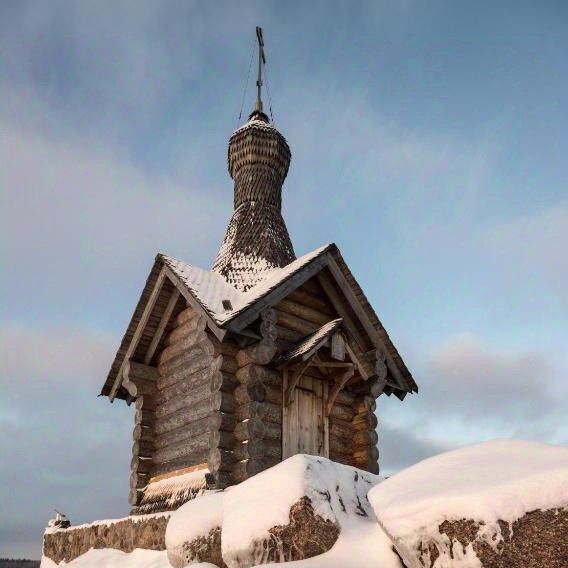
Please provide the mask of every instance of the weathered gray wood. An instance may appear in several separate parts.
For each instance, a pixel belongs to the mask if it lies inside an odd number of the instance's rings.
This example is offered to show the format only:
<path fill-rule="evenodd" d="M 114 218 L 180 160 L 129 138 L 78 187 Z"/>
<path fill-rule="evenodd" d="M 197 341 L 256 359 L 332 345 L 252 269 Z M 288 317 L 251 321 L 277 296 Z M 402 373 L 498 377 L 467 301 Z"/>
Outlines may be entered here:
<path fill-rule="evenodd" d="M 277 324 L 276 328 L 279 339 L 283 340 L 288 343 L 295 343 L 305 336 L 305 334 L 300 332 L 295 331 L 287 328 Z"/>
<path fill-rule="evenodd" d="M 232 393 L 239 384 L 234 375 L 218 371 L 211 374 L 210 385 L 211 383 L 211 391 L 224 391 L 222 392 Z"/>
<path fill-rule="evenodd" d="M 198 329 L 192 332 L 191 332 L 178 341 L 164 348 L 159 356 L 159 364 L 162 365 L 174 357 L 196 346 L 200 345 L 205 341 L 211 341 L 206 331 Z M 211 354 L 214 352 L 212 347 L 206 350 Z"/>
<path fill-rule="evenodd" d="M 267 385 L 274 385 L 282 383 L 281 375 L 279 371 L 263 366 L 250 364 L 240 368 L 239 368 L 235 375 L 236 379 L 241 383 L 246 383 L 250 381 L 256 381 L 258 380 Z"/>
<path fill-rule="evenodd" d="M 204 433 L 181 441 L 155 450 L 153 455 L 153 459 L 156 464 L 160 464 L 183 457 L 190 457 L 194 455 L 197 455 L 204 450 L 209 450 L 209 432 Z"/>
<path fill-rule="evenodd" d="M 372 460 L 377 461 L 379 457 L 379 452 L 377 446 L 370 446 L 363 449 L 353 451 L 353 456 L 356 461 L 365 460 Z"/>
<path fill-rule="evenodd" d="M 311 308 L 323 314 L 330 316 L 334 316 L 334 312 L 332 306 L 324 299 L 311 293 L 306 290 L 300 288 L 293 291 L 288 295 L 287 299 Z"/>
<path fill-rule="evenodd" d="M 183 380 L 204 369 L 213 371 L 219 371 L 221 364 L 221 359 L 212 359 L 208 354 L 203 354 L 187 363 L 187 365 L 171 373 L 162 375 L 158 381 L 158 389 L 162 390 L 181 380 Z"/>
<path fill-rule="evenodd" d="M 139 488 L 135 487 L 130 489 L 129 494 L 128 501 L 130 505 L 134 506 L 138 504 L 139 504 L 143 494 L 143 490 Z"/>
<path fill-rule="evenodd" d="M 136 410 L 135 415 L 135 421 L 134 419 L 135 425 L 140 424 L 146 426 L 153 426 L 155 419 L 155 414 L 153 411 L 149 411 L 141 408 Z"/>
<path fill-rule="evenodd" d="M 318 327 L 330 321 L 331 319 L 329 315 L 312 308 L 293 301 L 288 297 L 280 302 L 276 307 L 278 311 L 294 316 L 308 322 L 315 323 Z"/>
<path fill-rule="evenodd" d="M 279 327 L 284 327 L 300 333 L 304 335 L 308 335 L 311 334 L 319 328 L 320 326 L 317 324 L 312 323 L 298 317 L 277 310 L 278 316 L 278 323 Z"/>
<path fill-rule="evenodd" d="M 160 449 L 187 439 L 198 436 L 202 434 L 210 431 L 210 423 L 209 416 L 207 415 L 190 422 L 186 423 L 177 428 L 154 436 L 153 442 L 155 448 Z"/>
<path fill-rule="evenodd" d="M 348 406 L 340 404 L 336 402 L 332 408 L 330 413 L 330 417 L 336 418 L 350 422 L 354 419 L 355 413 L 350 405 Z"/>
<path fill-rule="evenodd" d="M 355 368 L 351 367 L 341 374 L 335 378 L 335 382 L 330 390 L 326 404 L 325 410 L 328 417 L 331 413 L 334 404 L 338 393 L 344 387 L 347 382 L 354 374 L 354 369 Z"/>
<path fill-rule="evenodd" d="M 238 405 L 245 404 L 250 401 L 263 402 L 266 398 L 266 389 L 260 381 L 251 381 L 246 384 L 242 384 L 237 387 L 234 392 L 234 396 L 235 400 Z"/>
<path fill-rule="evenodd" d="M 251 418 L 251 419 L 238 423 L 235 427 L 234 434 L 237 441 L 242 442 L 246 440 L 259 439 L 263 438 L 276 440 L 281 438 L 281 426 L 275 423 L 263 421 L 257 418 Z"/>
<path fill-rule="evenodd" d="M 184 468 L 208 462 L 209 450 L 210 449 L 206 448 L 195 453 L 172 460 L 158 464 L 155 464 L 152 472 L 152 476 L 157 476 Z"/>
<path fill-rule="evenodd" d="M 209 418 L 209 426 L 211 431 L 221 430 L 231 432 L 233 432 L 236 424 L 236 420 L 235 415 L 224 412 L 212 412 Z"/>
<path fill-rule="evenodd" d="M 144 360 L 144 364 L 149 364 L 153 357 L 165 330 L 166 327 L 171 317 L 173 311 L 180 296 L 179 290 L 175 289 L 174 290 L 163 313 L 159 324 L 146 353 Z"/>
<path fill-rule="evenodd" d="M 239 351 L 236 356 L 236 360 L 239 367 L 243 367 L 250 364 L 266 365 L 272 360 L 277 351 L 275 342 L 264 339 Z"/>
<path fill-rule="evenodd" d="M 354 435 L 355 431 L 351 423 L 343 421 L 330 419 L 330 425 L 329 423 L 330 432 L 330 436 L 332 436 L 346 439 L 347 440 L 353 440 Z"/>
<path fill-rule="evenodd" d="M 192 359 L 196 359 L 202 355 L 208 355 L 212 359 L 215 349 L 206 334 L 197 342 L 187 346 L 180 350 L 174 355 L 168 359 L 162 361 L 162 355 L 160 355 L 160 362 L 158 366 L 161 375 L 168 375 L 175 372 L 189 363 Z M 167 349 L 173 348 L 178 349 L 180 343 L 176 343 Z M 204 334 L 201 330 L 199 333 Z"/>
<path fill-rule="evenodd" d="M 276 387 L 269 386 L 265 386 L 265 400 L 273 404 L 282 404 L 282 389 L 280 386 Z"/>
<path fill-rule="evenodd" d="M 195 393 L 196 398 L 202 398 L 211 393 L 211 385 L 210 387 L 211 375 L 209 369 L 203 369 L 188 377 L 184 380 L 179 381 L 168 387 L 160 389 L 156 397 L 156 413 L 159 413 L 160 408 L 167 402 L 185 395 L 191 392 Z"/>
<path fill-rule="evenodd" d="M 210 440 L 209 442 L 210 448 L 219 448 L 227 450 L 232 450 L 235 445 L 235 440 L 233 432 L 224 431 L 220 430 L 210 431 Z"/>
<path fill-rule="evenodd" d="M 219 411 L 234 414 L 236 406 L 235 399 L 233 395 L 219 391 L 212 394 L 211 397 L 211 411 Z"/>
<path fill-rule="evenodd" d="M 142 364 L 134 361 L 130 361 L 128 365 L 128 374 L 131 380 L 142 380 L 149 381 L 155 383 L 159 378 L 159 373 L 157 368 L 146 364 Z"/>
<path fill-rule="evenodd" d="M 130 476 L 130 488 L 140 488 L 146 486 L 150 477 L 151 477 L 149 473 L 143 472 L 137 473 L 139 472 L 132 472 Z"/>
<path fill-rule="evenodd" d="M 275 423 L 281 426 L 282 422 L 282 408 L 281 404 L 272 404 L 265 401 L 261 403 L 257 402 L 250 402 L 246 404 L 238 406 L 235 411 L 235 418 L 238 422 L 252 418 L 258 418 L 262 420 Z"/>
<path fill-rule="evenodd" d="M 208 467 L 211 473 L 215 474 L 220 471 L 231 472 L 236 461 L 232 451 L 225 450 L 220 448 L 213 448 L 210 452 L 208 462 Z"/>
<path fill-rule="evenodd" d="M 260 440 L 256 439 L 236 444 L 233 451 L 237 462 L 251 458 L 258 458 L 267 457 L 281 460 L 282 456 L 282 448 L 280 440 L 274 440 L 264 439 Z"/>
<path fill-rule="evenodd" d="M 206 319 L 203 317 L 195 317 L 178 326 L 170 332 L 166 340 L 167 346 L 172 345 L 184 339 L 189 335 L 197 331 L 204 331 L 206 328 Z"/>
<path fill-rule="evenodd" d="M 177 326 L 181 326 L 188 321 L 195 318 L 200 314 L 196 311 L 193 307 L 189 306 L 186 308 L 177 315 L 176 322 Z"/>
<path fill-rule="evenodd" d="M 140 440 L 152 440 L 154 436 L 154 429 L 150 427 L 141 425 L 136 425 L 133 431 L 133 441 Z"/>
<path fill-rule="evenodd" d="M 145 439 L 147 440 L 141 439 L 134 441 L 132 451 L 134 455 L 142 457 L 152 457 L 154 449 L 154 445 L 153 440 Z"/>
<path fill-rule="evenodd" d="M 142 472 L 150 472 L 152 468 L 153 462 L 151 457 L 146 457 L 135 455 L 133 455 L 130 465 L 131 467 L 131 471 Z"/>
<path fill-rule="evenodd" d="M 166 416 L 156 422 L 154 429 L 156 434 L 161 434 L 179 428 L 184 425 L 188 424 L 211 414 L 211 403 L 209 397 L 196 402 L 190 395 L 183 410 Z"/>

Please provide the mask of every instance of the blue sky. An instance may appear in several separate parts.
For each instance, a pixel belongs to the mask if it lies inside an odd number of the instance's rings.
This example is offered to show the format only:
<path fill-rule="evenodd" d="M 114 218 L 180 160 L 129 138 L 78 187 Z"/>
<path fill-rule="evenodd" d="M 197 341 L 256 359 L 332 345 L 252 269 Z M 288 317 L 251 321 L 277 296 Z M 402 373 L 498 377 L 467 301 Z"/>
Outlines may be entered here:
<path fill-rule="evenodd" d="M 237 124 L 257 24 L 264 27 L 272 105 L 276 124 L 289 141 L 294 156 L 284 191 L 284 215 L 298 254 L 336 241 L 420 385 L 420 394 L 402 402 L 381 398 L 379 405 L 381 461 L 388 473 L 445 449 L 501 436 L 568 444 L 566 423 L 568 310 L 568 56 L 568 8 L 564 2 L 273 2 L 205 3 L 174 1 L 31 2 L 5 0 L 0 7 L 1 252 L 2 256 L 0 450 L 1 555 L 39 556 L 42 529 L 56 506 L 77 522 L 126 514 L 132 409 L 95 398 L 157 250 L 205 267 L 211 266 L 232 209 L 232 184 L 226 170 L 226 142 Z M 252 108 L 254 77 L 250 79 L 243 115 Z"/>

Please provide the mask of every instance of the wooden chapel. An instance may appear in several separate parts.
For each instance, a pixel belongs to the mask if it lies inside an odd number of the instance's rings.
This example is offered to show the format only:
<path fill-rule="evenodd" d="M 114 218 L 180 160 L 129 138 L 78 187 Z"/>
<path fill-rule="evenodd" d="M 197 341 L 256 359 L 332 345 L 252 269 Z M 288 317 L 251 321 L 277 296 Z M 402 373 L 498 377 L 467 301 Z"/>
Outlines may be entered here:
<path fill-rule="evenodd" d="M 259 40 L 259 68 L 257 103 L 247 122 L 230 136 L 228 151 L 228 170 L 234 182 L 234 209 L 224 239 L 211 270 L 205 270 L 163 254 L 157 256 L 101 392 L 111 400 L 120 399 L 136 404 L 129 499 L 135 514 L 175 509 L 205 488 L 223 488 L 242 481 L 297 453 L 315 454 L 378 474 L 376 399 L 382 394 L 403 399 L 407 393 L 418 392 L 415 381 L 334 243 L 297 258 L 281 213 L 281 194 L 292 156 L 287 141 L 264 114 L 261 98 L 263 51 L 262 33 L 257 29 Z"/>

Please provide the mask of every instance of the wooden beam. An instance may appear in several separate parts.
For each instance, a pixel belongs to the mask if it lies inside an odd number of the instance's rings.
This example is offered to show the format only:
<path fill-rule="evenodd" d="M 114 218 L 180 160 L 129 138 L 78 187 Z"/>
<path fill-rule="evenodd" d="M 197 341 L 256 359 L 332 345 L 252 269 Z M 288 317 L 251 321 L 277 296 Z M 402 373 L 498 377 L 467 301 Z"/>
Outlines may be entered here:
<path fill-rule="evenodd" d="M 326 275 L 318 273 L 317 278 L 325 292 L 329 297 L 334 307 L 339 315 L 343 320 L 345 325 L 355 340 L 363 351 L 367 349 L 364 341 L 357 329 L 353 320 L 345 308 L 344 303 L 341 299 Z"/>
<path fill-rule="evenodd" d="M 326 416 L 329 417 L 331 413 L 335 400 L 339 392 L 353 376 L 355 371 L 354 366 L 351 364 L 351 368 L 347 370 L 337 377 L 333 386 L 329 393 L 328 398 L 326 402 Z"/>
<path fill-rule="evenodd" d="M 337 362 L 330 362 L 318 360 L 319 361 L 312 361 L 310 362 L 310 366 L 320 367 L 343 368 L 351 368 L 355 367 L 353 363 Z"/>
<path fill-rule="evenodd" d="M 351 359 L 356 365 L 360 374 L 365 381 L 369 379 L 370 375 L 365 371 L 364 367 L 361 362 L 352 349 L 349 344 L 345 339 L 345 346 L 347 353 Z"/>
<path fill-rule="evenodd" d="M 124 369 L 132 356 L 138 344 L 155 304 L 164 282 L 166 275 L 166 266 L 162 267 L 141 317 L 135 330 L 131 341 L 125 354 L 109 395 L 109 399 L 111 402 L 114 400 L 122 382 Z"/>
<path fill-rule="evenodd" d="M 333 258 L 329 259 L 328 267 L 348 301 L 351 307 L 361 321 L 369 337 L 377 349 L 380 348 L 385 355 L 390 368 L 391 368 L 400 387 L 406 391 L 406 382 L 383 342 L 364 309 L 345 278 L 341 270 Z"/>
<path fill-rule="evenodd" d="M 144 364 L 148 365 L 151 361 L 165 330 L 180 295 L 179 289 L 175 288 L 165 309 L 159 324 L 144 359 Z"/>

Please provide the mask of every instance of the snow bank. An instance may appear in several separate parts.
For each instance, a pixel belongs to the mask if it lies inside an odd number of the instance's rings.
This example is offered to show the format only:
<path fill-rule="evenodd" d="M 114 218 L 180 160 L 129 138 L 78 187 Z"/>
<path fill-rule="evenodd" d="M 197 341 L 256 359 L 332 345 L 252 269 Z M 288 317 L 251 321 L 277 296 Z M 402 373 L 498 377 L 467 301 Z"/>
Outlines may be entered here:
<path fill-rule="evenodd" d="M 482 540 L 496 552 L 501 552 L 504 540 L 511 539 L 511 534 L 502 535 L 501 527 L 508 525 L 509 533 L 513 523 L 529 512 L 537 510 L 543 511 L 568 506 L 568 448 L 523 441 L 497 440 L 446 453 L 423 461 L 403 471 L 373 488 L 368 496 L 381 525 L 393 540 L 405 562 L 412 566 L 417 565 L 417 553 L 437 557 L 434 566 L 458 566 L 458 560 L 469 566 L 478 566 L 474 540 Z M 474 532 L 466 539 L 460 536 L 462 544 L 467 540 L 467 545 L 453 547 L 451 532 Z M 445 521 L 454 522 L 444 533 L 439 526 Z M 425 552 L 430 544 L 436 548 Z"/>
<path fill-rule="evenodd" d="M 210 492 L 202 495 L 186 503 L 173 513 L 166 529 L 165 542 L 169 561 L 174 568 L 180 568 L 196 560 L 215 560 L 220 559 L 220 532 L 223 520 L 223 492 Z"/>
<path fill-rule="evenodd" d="M 171 568 L 166 555 L 166 551 L 159 551 L 136 549 L 130 553 L 126 553 L 115 549 L 92 549 L 68 563 L 64 562 L 57 564 L 47 557 L 42 558 L 40 568 L 54 568 L 59 566 L 63 566 L 73 568 Z"/>

